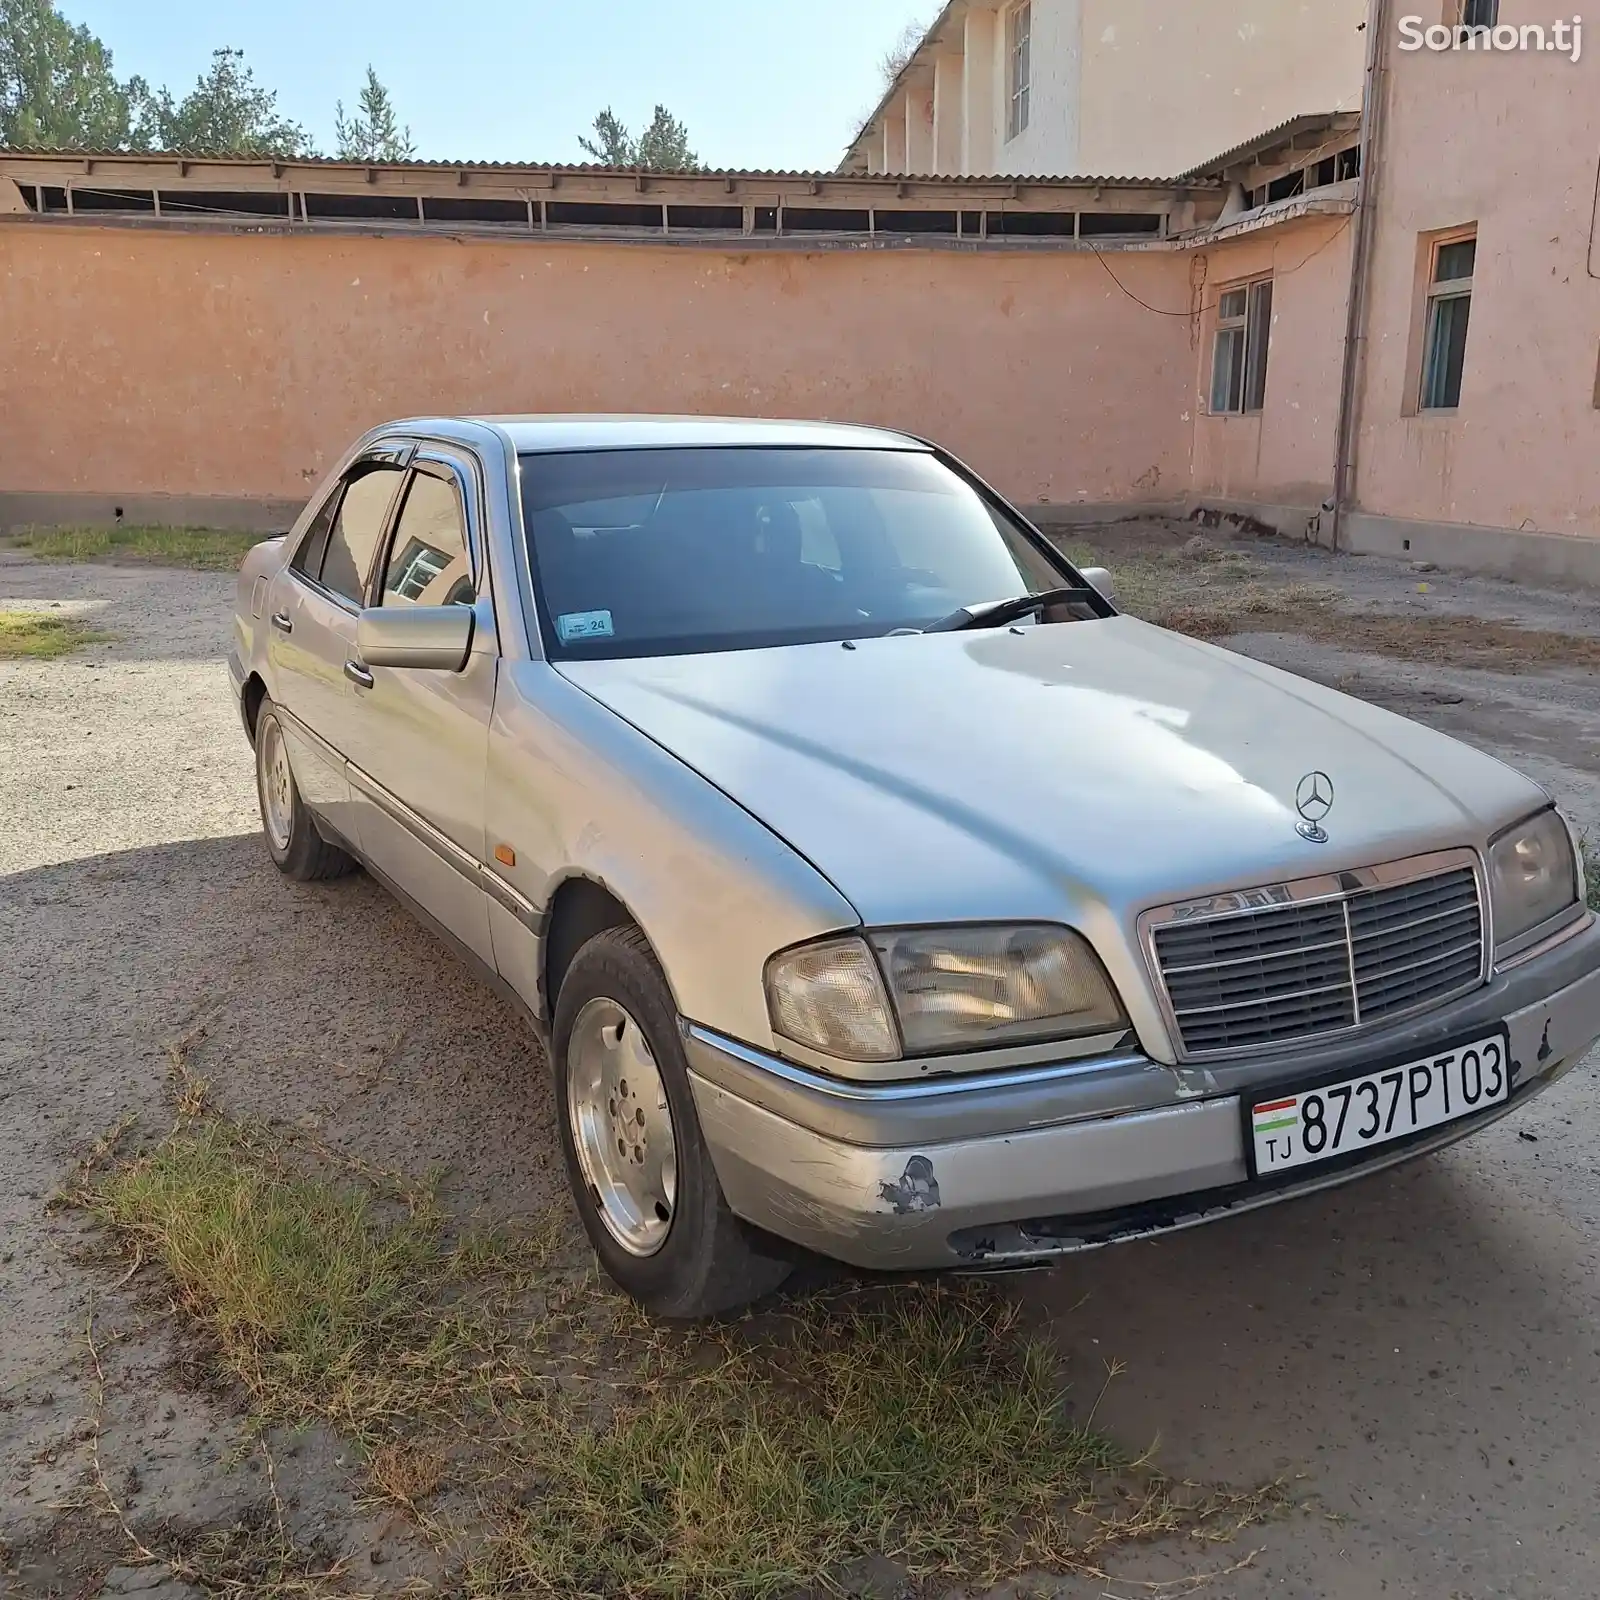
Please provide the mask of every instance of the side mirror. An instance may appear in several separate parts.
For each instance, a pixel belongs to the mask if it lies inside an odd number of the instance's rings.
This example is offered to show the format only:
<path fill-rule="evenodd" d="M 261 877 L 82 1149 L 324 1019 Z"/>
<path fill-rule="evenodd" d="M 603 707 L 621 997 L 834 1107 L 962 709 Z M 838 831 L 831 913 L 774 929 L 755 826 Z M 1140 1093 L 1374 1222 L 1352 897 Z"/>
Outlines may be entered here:
<path fill-rule="evenodd" d="M 470 605 L 451 604 L 434 606 L 397 606 L 364 609 L 357 618 L 356 653 L 363 664 L 458 672 L 465 667 L 471 647 L 475 621 L 474 609 Z"/>
<path fill-rule="evenodd" d="M 1114 581 L 1108 569 L 1101 567 L 1085 567 L 1079 569 L 1082 577 L 1115 607 L 1118 603 Z"/>

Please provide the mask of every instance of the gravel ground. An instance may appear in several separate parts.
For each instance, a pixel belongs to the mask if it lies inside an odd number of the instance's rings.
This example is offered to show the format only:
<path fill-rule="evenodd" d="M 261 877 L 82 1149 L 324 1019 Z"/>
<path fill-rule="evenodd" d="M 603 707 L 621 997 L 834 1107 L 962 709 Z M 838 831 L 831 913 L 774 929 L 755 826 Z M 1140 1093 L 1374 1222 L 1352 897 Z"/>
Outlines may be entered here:
<path fill-rule="evenodd" d="M 164 1127 L 170 1046 L 180 1038 L 230 1110 L 293 1121 L 341 1149 L 416 1173 L 441 1166 L 455 1208 L 512 1215 L 546 1202 L 557 1166 L 542 1065 L 513 1017 L 365 877 L 302 889 L 280 881 L 259 842 L 249 755 L 231 708 L 223 658 L 232 581 L 212 574 L 105 566 L 47 566 L 0 550 L 0 606 L 61 604 L 117 636 L 63 661 L 0 663 L 0 958 L 7 1003 L 0 1048 L 0 1527 L 0 1593 L 185 1595 L 137 1556 L 103 1507 L 95 1466 L 135 1533 L 191 1534 L 269 1509 L 273 1490 L 230 1395 L 199 1392 L 174 1374 L 183 1343 L 174 1317 L 116 1282 L 78 1222 L 45 1206 L 94 1138 L 128 1112 Z M 1213 1591 L 1232 1600 L 1449 1596 L 1591 1600 L 1600 1526 L 1590 1428 L 1600 1369 L 1600 1134 L 1591 1061 L 1524 1114 L 1439 1157 L 1337 1193 L 1176 1238 L 1099 1253 L 1015 1288 L 1071 1360 L 1075 1395 L 1087 1403 L 1119 1361 L 1097 1419 L 1135 1448 L 1157 1441 L 1163 1466 L 1208 1481 L 1252 1482 L 1282 1474 L 1319 1507 L 1260 1530 L 1228 1556 L 1261 1555 Z M 1241 637 L 1236 646 L 1465 737 L 1543 779 L 1600 835 L 1600 696 L 1583 673 L 1559 666 L 1491 672 L 1357 655 L 1280 634 Z M 1244 547 L 1269 581 L 1333 583 L 1356 609 L 1514 620 L 1575 635 L 1600 636 L 1600 601 L 1265 544 Z M 276 1486 L 291 1533 L 357 1565 L 364 1586 L 392 1591 L 437 1569 L 401 1519 L 362 1504 L 340 1441 L 315 1428 L 276 1444 Z M 1125 1584 L 1060 1587 L 1061 1595 L 1119 1595 L 1193 1567 L 1193 1551 L 1155 1549 L 1124 1563 Z M 92 1319 L 104 1394 L 85 1338 Z"/>

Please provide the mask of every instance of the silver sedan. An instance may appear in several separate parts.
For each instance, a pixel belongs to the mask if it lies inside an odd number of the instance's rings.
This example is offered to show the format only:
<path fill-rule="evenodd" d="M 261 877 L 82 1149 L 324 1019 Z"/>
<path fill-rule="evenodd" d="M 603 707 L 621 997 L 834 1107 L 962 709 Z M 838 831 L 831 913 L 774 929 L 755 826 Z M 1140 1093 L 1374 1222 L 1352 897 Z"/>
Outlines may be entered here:
<path fill-rule="evenodd" d="M 1283 1200 L 1437 1148 L 1503 1115 L 1575 1065 L 1600 1034 L 1600 939 L 1570 827 L 1541 788 L 1486 755 L 1308 682 L 1119 614 L 1105 573 L 1078 570 L 967 469 L 924 441 L 864 428 L 709 419 L 548 417 L 402 420 L 358 441 L 286 536 L 253 550 L 240 577 L 231 678 L 256 756 L 266 847 L 291 879 L 332 878 L 362 863 L 522 1009 L 548 1050 L 571 1191 L 605 1270 L 658 1315 L 709 1316 L 771 1291 L 807 1250 L 875 1269 L 1010 1268 Z"/>

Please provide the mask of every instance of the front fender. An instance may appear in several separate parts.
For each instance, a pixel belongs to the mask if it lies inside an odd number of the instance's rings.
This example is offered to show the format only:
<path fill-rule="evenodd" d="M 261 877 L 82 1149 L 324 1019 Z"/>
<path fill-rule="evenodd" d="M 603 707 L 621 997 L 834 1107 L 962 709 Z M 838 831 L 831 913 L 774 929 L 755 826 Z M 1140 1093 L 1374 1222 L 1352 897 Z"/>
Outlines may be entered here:
<path fill-rule="evenodd" d="M 819 871 L 719 789 L 543 662 L 503 663 L 489 740 L 486 854 L 504 845 L 516 863 L 491 867 L 530 907 L 529 930 L 536 930 L 560 882 L 574 875 L 598 882 L 631 910 L 662 962 L 680 1014 L 749 1043 L 773 1047 L 763 987 L 764 962 L 777 949 L 861 923 L 855 908 Z M 538 1015 L 543 997 L 531 991 L 536 955 L 508 977 Z"/>

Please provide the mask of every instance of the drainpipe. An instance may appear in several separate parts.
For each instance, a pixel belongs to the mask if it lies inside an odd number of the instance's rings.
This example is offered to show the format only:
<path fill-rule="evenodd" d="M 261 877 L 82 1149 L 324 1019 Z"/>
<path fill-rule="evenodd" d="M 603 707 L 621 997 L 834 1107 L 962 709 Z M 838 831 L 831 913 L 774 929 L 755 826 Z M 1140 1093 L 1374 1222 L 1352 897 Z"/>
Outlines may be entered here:
<path fill-rule="evenodd" d="M 1363 373 L 1371 260 L 1376 231 L 1376 206 L 1385 102 L 1385 76 L 1391 0 L 1369 0 L 1367 61 L 1365 74 L 1358 185 L 1337 431 L 1330 544 L 1337 552 L 1346 506 L 1353 497 L 1358 434 L 1360 384 Z"/>

